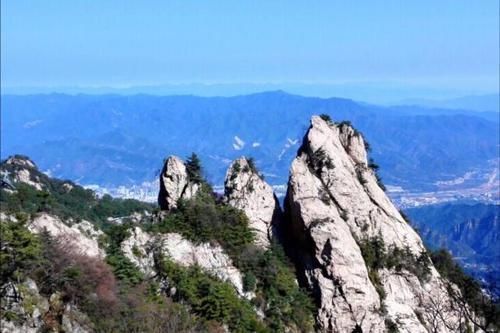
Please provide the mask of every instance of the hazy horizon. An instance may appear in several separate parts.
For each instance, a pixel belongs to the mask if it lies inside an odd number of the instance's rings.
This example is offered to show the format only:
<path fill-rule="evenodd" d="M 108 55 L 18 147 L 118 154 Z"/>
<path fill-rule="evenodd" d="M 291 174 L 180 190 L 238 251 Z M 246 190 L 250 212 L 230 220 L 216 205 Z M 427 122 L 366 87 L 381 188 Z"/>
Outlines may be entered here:
<path fill-rule="evenodd" d="M 168 2 L 150 1 L 146 3 L 121 2 L 91 3 L 82 1 L 33 3 L 21 0 L 1 3 L 1 55 L 2 93 L 43 92 L 107 92 L 176 93 L 221 96 L 280 89 L 307 96 L 352 98 L 369 102 L 388 103 L 406 99 L 445 99 L 499 92 L 498 2 L 487 0 L 480 4 L 462 1 L 403 3 L 396 1 L 382 2 L 376 1 L 362 6 L 340 2 L 302 3 L 277 2 L 235 3 L 225 1 L 214 4 L 179 1 Z"/>

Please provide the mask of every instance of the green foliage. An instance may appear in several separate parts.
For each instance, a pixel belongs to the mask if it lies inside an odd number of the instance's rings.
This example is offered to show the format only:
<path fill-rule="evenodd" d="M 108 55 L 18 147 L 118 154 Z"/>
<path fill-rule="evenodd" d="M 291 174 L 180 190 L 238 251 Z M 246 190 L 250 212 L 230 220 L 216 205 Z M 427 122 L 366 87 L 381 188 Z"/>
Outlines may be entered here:
<path fill-rule="evenodd" d="M 365 139 L 363 140 L 365 149 L 367 152 L 371 152 L 371 146 L 367 140 Z"/>
<path fill-rule="evenodd" d="M 155 232 L 177 232 L 194 242 L 214 242 L 221 245 L 244 275 L 244 285 L 245 289 L 254 291 L 257 295 L 255 302 L 266 315 L 265 321 L 272 330 L 277 332 L 284 331 L 285 326 L 295 326 L 305 331 L 311 331 L 313 319 L 312 315 L 313 309 L 312 302 L 309 296 L 296 285 L 293 266 L 287 259 L 280 246 L 274 245 L 272 249 L 264 251 L 253 245 L 254 235 L 249 227 L 247 218 L 243 212 L 216 201 L 212 193 L 201 190 L 194 199 L 186 201 L 180 201 L 177 210 L 171 212 L 158 224 L 149 225 L 148 230 Z"/>
<path fill-rule="evenodd" d="M 189 239 L 197 243 L 213 241 L 217 242 L 223 246 L 230 255 L 235 255 L 240 252 L 245 245 L 252 243 L 254 236 L 248 226 L 248 220 L 245 214 L 241 211 L 227 205 L 216 203 L 214 195 L 205 191 L 200 191 L 194 199 L 185 201 L 180 200 L 176 211 L 170 212 L 160 223 L 149 226 L 150 230 L 166 233 L 171 232 L 176 232 L 180 233 Z"/>
<path fill-rule="evenodd" d="M 314 307 L 310 297 L 306 291 L 300 289 L 295 282 L 295 273 L 293 268 L 282 248 L 279 244 L 274 243 L 270 249 L 265 251 L 255 247 L 247 247 L 245 251 L 241 253 L 237 265 L 242 270 L 245 275 L 255 275 L 257 282 L 255 290 L 257 296 L 254 300 L 255 306 L 260 307 L 266 316 L 266 322 L 273 332 L 281 332 L 285 331 L 285 327 L 296 327 L 301 331 L 312 331 L 313 315 Z"/>
<path fill-rule="evenodd" d="M 376 180 L 377 182 L 377 184 L 385 193 L 386 189 L 386 188 L 382 180 L 381 176 L 377 173 L 375 173 Z"/>
<path fill-rule="evenodd" d="M 335 167 L 332 160 L 329 156 L 327 156 L 325 151 L 321 148 L 320 148 L 310 154 L 309 157 L 308 161 L 308 165 L 312 172 L 318 176 L 321 176 L 324 166 L 328 169 L 332 169 Z"/>
<path fill-rule="evenodd" d="M 125 274 L 115 266 L 114 270 L 120 281 L 116 283 L 111 267 L 99 259 L 72 254 L 62 243 L 48 237 L 44 242 L 46 250 L 46 261 L 47 265 L 36 272 L 37 279 L 41 292 L 47 296 L 57 291 L 62 293 L 64 302 L 76 304 L 83 312 L 87 314 L 93 323 L 97 332 L 191 332 L 200 325 L 198 319 L 189 314 L 188 309 L 180 304 L 174 304 L 171 300 L 160 293 L 158 285 L 152 282 L 146 282 L 134 281 L 130 273 Z M 126 227 L 117 226 L 108 231 L 112 246 L 107 258 L 116 261 L 116 247 L 127 234 Z"/>
<path fill-rule="evenodd" d="M 251 172 L 259 176 L 259 178 L 264 179 L 264 175 L 263 174 L 259 172 L 258 168 L 256 166 L 254 158 L 250 157 L 245 157 L 247 164 L 243 167 L 242 171 L 245 173 L 247 173 Z"/>
<path fill-rule="evenodd" d="M 326 114 L 321 114 L 319 117 L 326 122 L 330 124 L 333 123 L 333 122 L 330 116 Z"/>
<path fill-rule="evenodd" d="M 368 273 L 370 280 L 374 286 L 376 290 L 379 295 L 380 299 L 385 300 L 386 294 L 379 275 L 378 270 L 384 268 L 384 263 L 386 256 L 385 245 L 383 240 L 380 235 L 378 236 L 362 240 L 359 244 L 363 258 L 368 269 Z"/>
<path fill-rule="evenodd" d="M 202 169 L 201 162 L 197 155 L 193 152 L 190 157 L 188 157 L 185 164 L 187 173 L 190 180 L 198 184 L 202 183 L 204 180 L 202 173 Z"/>
<path fill-rule="evenodd" d="M 373 159 L 371 158 L 370 158 L 368 163 L 368 167 L 372 169 L 374 172 L 378 171 L 379 167 L 379 165 L 375 163 Z"/>
<path fill-rule="evenodd" d="M 139 283 L 144 279 L 143 275 L 137 267 L 121 252 L 121 244 L 126 238 L 130 236 L 130 232 L 128 230 L 131 226 L 126 224 L 122 225 L 113 225 L 105 231 L 108 239 L 108 246 L 106 250 L 107 254 L 106 259 L 107 263 L 111 266 L 116 277 L 124 283 L 131 285 L 135 285 Z"/>
<path fill-rule="evenodd" d="M 246 292 L 254 291 L 257 283 L 257 279 L 253 272 L 249 271 L 251 272 L 246 272 L 246 274 L 244 274 L 243 281 L 243 287 Z"/>
<path fill-rule="evenodd" d="M 84 219 L 103 225 L 108 217 L 128 216 L 134 212 L 152 211 L 153 207 L 151 204 L 143 203 L 136 200 L 126 199 L 115 199 L 108 195 L 103 196 L 100 200 L 94 192 L 72 183 L 73 188 L 69 190 L 63 185 L 71 183 L 53 179 L 47 179 L 46 185 L 48 189 L 43 191 L 39 191 L 29 185 L 22 183 L 16 183 L 16 192 L 10 193 L 2 190 L 0 198 L 0 204 L 2 211 L 9 213 L 13 213 L 21 211 L 30 214 L 34 214 L 40 212 L 46 212 L 60 217 L 64 220 L 71 218 L 77 221 Z"/>
<path fill-rule="evenodd" d="M 483 317 L 485 323 L 485 327 L 489 326 L 498 329 L 500 328 L 500 305 L 497 300 L 483 293 L 481 286 L 478 281 L 466 274 L 463 270 L 453 259 L 450 253 L 446 249 L 441 249 L 431 253 L 431 259 L 435 267 L 442 276 L 458 287 L 460 291 L 459 296 L 450 285 L 449 292 L 454 298 L 464 303 L 473 310 L 473 312 Z"/>
<path fill-rule="evenodd" d="M 352 127 L 352 123 L 351 122 L 347 120 L 344 120 L 338 123 L 338 125 L 339 127 L 346 126 Z"/>
<path fill-rule="evenodd" d="M 426 252 L 422 251 L 418 256 L 412 253 L 408 246 L 402 249 L 394 246 L 392 246 L 389 251 L 387 255 L 384 259 L 384 266 L 390 269 L 393 268 L 398 272 L 404 270 L 408 271 L 417 276 L 419 280 L 423 282 L 427 281 L 430 275 L 430 260 Z"/>
<path fill-rule="evenodd" d="M 255 162 L 253 158 L 251 157 L 247 158 L 246 159 L 246 160 L 251 171 L 257 174 L 259 173 L 255 164 Z"/>
<path fill-rule="evenodd" d="M 338 123 L 337 122 L 337 126 L 341 128 L 344 127 L 350 127 L 353 131 L 354 136 L 361 136 L 365 142 L 363 134 L 355 128 L 353 126 L 351 122 L 352 121 L 344 120 Z M 366 146 L 365 147 L 366 149 Z"/>
<path fill-rule="evenodd" d="M 136 257 L 140 258 L 144 256 L 140 249 L 135 244 L 132 248 L 132 254 Z"/>
<path fill-rule="evenodd" d="M 227 324 L 231 331 L 238 332 L 267 332 L 264 325 L 257 317 L 251 305 L 246 301 L 238 297 L 233 287 L 226 282 L 223 282 L 203 272 L 200 268 L 195 266 L 187 268 L 182 267 L 167 259 L 163 259 L 161 263 L 160 273 L 170 284 L 177 289 L 173 299 L 186 302 L 194 312 L 207 320 L 213 320 Z"/>
<path fill-rule="evenodd" d="M 113 305 L 106 308 L 96 308 L 95 313 L 91 317 L 95 325 L 95 332 L 173 332 L 180 332 L 184 333 L 199 332 L 210 332 L 212 328 L 214 333 L 221 329 L 221 326 L 213 327 L 209 327 L 189 312 L 189 308 L 185 304 L 174 303 L 170 298 L 158 293 L 158 286 L 154 283 L 148 283 L 144 282 L 134 286 L 120 286 L 117 295 L 117 300 Z"/>
<path fill-rule="evenodd" d="M 365 261 L 367 267 L 371 269 L 378 270 L 384 268 L 387 255 L 385 248 L 385 244 L 383 239 L 380 234 L 374 237 L 363 239 L 359 244 L 362 255 Z"/>
<path fill-rule="evenodd" d="M 230 180 L 235 180 L 238 174 L 241 170 L 241 166 L 238 160 L 236 160 L 233 164 L 232 166 Z"/>
<path fill-rule="evenodd" d="M 358 244 L 368 269 L 369 277 L 372 283 L 375 287 L 381 299 L 384 299 L 386 294 L 382 285 L 378 271 L 383 268 L 392 269 L 398 272 L 405 270 L 415 275 L 419 280 L 423 282 L 427 281 L 430 275 L 430 260 L 426 252 L 422 251 L 419 255 L 415 255 L 408 246 L 403 249 L 391 245 L 387 251 L 385 244 L 380 234 L 373 237 L 362 239 Z"/>
<path fill-rule="evenodd" d="M 375 269 L 379 269 L 384 268 L 393 269 L 398 272 L 404 270 L 408 271 L 418 277 L 419 280 L 423 282 L 427 281 L 430 275 L 430 260 L 426 252 L 422 251 L 419 255 L 415 255 L 410 249 L 409 247 L 401 248 L 394 246 L 389 247 L 388 251 L 385 251 L 384 247 L 384 243 L 380 235 L 362 241 L 360 245 L 363 256 L 368 267 Z"/>
<path fill-rule="evenodd" d="M 134 285 L 127 283 L 117 284 L 110 267 L 98 258 L 81 255 L 72 251 L 71 245 L 61 239 L 55 239 L 46 232 L 42 232 L 39 236 L 31 234 L 25 226 L 25 219 L 18 215 L 20 222 L 1 222 L 0 264 L 2 280 L 0 285 L 10 281 L 16 283 L 23 295 L 22 306 L 30 313 L 36 308 L 39 301 L 35 299 L 19 284 L 29 277 L 35 280 L 41 295 L 47 298 L 54 293 L 60 293 L 63 304 L 72 304 L 89 317 L 96 332 L 206 332 L 210 329 L 219 330 L 221 327 L 209 327 L 200 323 L 198 319 L 190 314 L 186 306 L 174 303 L 168 298 L 158 293 L 158 287 L 151 283 L 141 283 Z M 119 226 L 108 231 L 114 248 L 126 235 L 126 229 Z M 24 321 L 17 312 L 2 311 L 2 319 L 9 321 Z M 50 323 L 57 326 L 61 323 Z"/>
<path fill-rule="evenodd" d="M 359 182 L 363 185 L 367 183 L 367 181 L 363 174 L 363 171 L 360 167 L 356 168 L 356 175 Z"/>
<path fill-rule="evenodd" d="M 388 333 L 398 333 L 399 331 L 398 325 L 392 320 L 388 318 L 386 319 L 385 320 L 385 325 Z"/>
<path fill-rule="evenodd" d="M 242 211 L 221 203 L 201 175 L 201 166 L 196 156 L 192 156 L 187 163 L 191 180 L 200 181 L 201 189 L 193 200 L 179 201 L 177 210 L 168 212 L 162 221 L 143 226 L 153 232 L 178 232 L 195 243 L 207 242 L 220 244 L 238 269 L 243 273 L 245 290 L 254 292 L 256 296 L 252 303 L 239 297 L 232 286 L 202 272 L 197 268 L 181 268 L 170 263 L 162 270 L 167 281 L 177 288 L 176 300 L 185 303 L 201 320 L 189 314 L 185 305 L 172 303 L 170 299 L 161 293 L 158 286 L 145 279 L 139 269 L 121 252 L 121 244 L 129 235 L 130 224 L 115 225 L 105 221 L 108 216 L 124 216 L 140 210 L 152 210 L 152 206 L 131 200 L 119 200 L 106 196 L 100 199 L 92 192 L 73 184 L 71 189 L 63 182 L 44 178 L 45 191 L 37 191 L 26 184 L 16 184 L 16 193 L 2 191 L 1 206 L 7 212 L 25 211 L 31 214 L 43 211 L 66 218 L 93 220 L 106 233 L 98 240 L 106 249 L 106 262 L 96 261 L 72 254 L 71 249 L 60 250 L 60 243 L 45 233 L 38 237 L 30 234 L 25 228 L 20 231 L 15 231 L 14 225 L 1 224 L 2 240 L 0 256 L 3 274 L 10 278 L 31 274 L 40 286 L 41 293 L 45 295 L 58 291 L 62 293 L 65 301 L 71 302 L 88 315 L 95 325 L 96 331 L 107 332 L 134 331 L 138 332 L 221 331 L 220 323 L 226 323 L 234 332 L 283 332 L 288 329 L 300 331 L 312 331 L 314 306 L 308 294 L 300 289 L 296 283 L 294 269 L 281 248 L 277 244 L 265 252 L 253 245 L 254 235 L 248 224 L 248 219 Z M 8 256 L 10 249 L 3 244 L 13 238 L 18 239 L 17 251 L 25 255 Z M 255 305 L 265 314 L 265 319 L 259 319 L 254 310 Z M 249 170 L 258 173 L 252 159 L 248 159 Z M 43 244 L 30 256 L 30 247 L 37 248 L 36 244 Z M 16 267 L 16 271 L 8 270 L 3 267 Z M 17 235 L 4 238 L 3 233 Z M 98 292 L 104 286 L 105 293 Z"/>
<path fill-rule="evenodd" d="M 17 281 L 23 276 L 31 271 L 35 267 L 39 265 L 41 260 L 42 247 L 38 237 L 29 232 L 25 225 L 26 221 L 26 217 L 22 215 L 18 214 L 20 221 L 15 223 L 9 222 L 0 222 L 0 278 L 1 276 L 0 286 L 10 281 Z"/>
<path fill-rule="evenodd" d="M 369 158 L 368 167 L 374 172 L 377 183 L 378 186 L 384 191 L 386 191 L 386 189 L 385 185 L 384 185 L 381 177 L 378 172 L 379 170 L 379 165 L 374 162 L 373 158 Z M 364 184 L 367 181 L 365 181 L 361 183 Z M 358 174 L 358 180 L 360 176 Z M 361 182 L 361 178 L 360 181 Z"/>

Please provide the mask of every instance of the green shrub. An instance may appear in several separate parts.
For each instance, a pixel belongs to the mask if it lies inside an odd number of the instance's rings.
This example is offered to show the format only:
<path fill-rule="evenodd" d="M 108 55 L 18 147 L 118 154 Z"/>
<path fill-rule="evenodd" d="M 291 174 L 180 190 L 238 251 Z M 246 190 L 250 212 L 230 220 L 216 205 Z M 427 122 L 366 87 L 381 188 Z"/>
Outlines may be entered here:
<path fill-rule="evenodd" d="M 388 318 L 386 318 L 385 321 L 385 325 L 388 333 L 398 333 L 399 331 L 398 325 L 392 320 Z"/>
<path fill-rule="evenodd" d="M 238 174 L 241 170 L 241 166 L 238 160 L 236 160 L 233 164 L 232 166 L 230 180 L 235 180 Z"/>
<path fill-rule="evenodd" d="M 330 124 L 334 123 L 333 122 L 331 118 L 328 114 L 321 114 L 320 117 L 321 119 Z"/>
<path fill-rule="evenodd" d="M 248 165 L 251 171 L 258 174 L 258 172 L 257 167 L 256 167 L 254 158 L 250 157 L 248 158 L 246 158 Z"/>
<path fill-rule="evenodd" d="M 387 254 L 386 255 L 385 244 L 381 234 L 373 237 L 364 239 L 359 243 L 362 255 L 365 261 L 367 267 L 374 270 L 378 270 L 384 268 L 386 264 Z"/>
<path fill-rule="evenodd" d="M 339 127 L 346 126 L 352 127 L 352 123 L 351 122 L 347 120 L 344 120 L 338 123 L 338 125 Z"/>
<path fill-rule="evenodd" d="M 243 281 L 243 287 L 246 292 L 253 291 L 254 291 L 255 287 L 256 287 L 257 279 L 255 275 L 251 272 L 247 272 L 244 274 Z"/>
<path fill-rule="evenodd" d="M 121 243 L 130 236 L 129 228 L 132 226 L 129 224 L 123 224 L 121 225 L 110 225 L 105 230 L 107 238 L 106 261 L 112 268 L 115 275 L 119 280 L 126 284 L 135 285 L 140 283 L 145 278 L 136 265 L 131 262 L 123 253 L 121 250 Z"/>
<path fill-rule="evenodd" d="M 368 167 L 372 169 L 375 172 L 377 172 L 379 168 L 379 165 L 375 163 L 373 159 L 371 158 L 370 158 L 368 163 Z"/>
<path fill-rule="evenodd" d="M 295 273 L 292 265 L 286 256 L 281 245 L 274 243 L 270 249 L 263 251 L 259 248 L 251 247 L 247 248 L 245 252 L 241 253 L 238 263 L 238 267 L 242 270 L 244 274 L 253 274 L 257 277 L 257 282 L 255 290 L 258 298 L 253 301 L 261 306 L 261 310 L 266 314 L 266 322 L 273 332 L 281 332 L 285 330 L 285 327 L 296 327 L 301 331 L 311 331 L 313 324 L 313 316 L 314 306 L 311 298 L 305 290 L 301 290 L 296 283 L 295 278 Z"/>
<path fill-rule="evenodd" d="M 196 243 L 207 242 L 214 241 L 222 245 L 231 256 L 236 255 L 246 244 L 250 244 L 254 241 L 254 236 L 248 225 L 248 220 L 246 216 L 243 212 L 225 204 L 217 203 L 213 194 L 206 191 L 200 191 L 194 199 L 185 201 L 180 200 L 176 210 L 170 212 L 160 223 L 149 226 L 150 230 L 164 233 L 173 232 L 177 232 Z"/>
<path fill-rule="evenodd" d="M 214 320 L 228 325 L 231 331 L 240 332 L 266 332 L 268 331 L 253 310 L 252 306 L 245 300 L 238 297 L 234 288 L 226 282 L 223 282 L 203 272 L 200 268 L 196 266 L 185 268 L 163 257 L 159 269 L 159 274 L 167 281 L 176 288 L 176 292 L 174 296 L 174 300 L 186 302 L 196 314 L 207 320 Z"/>
<path fill-rule="evenodd" d="M 376 180 L 377 182 L 377 184 L 385 193 L 386 189 L 386 188 L 384 184 L 383 183 L 381 176 L 377 173 L 375 173 Z"/>
<path fill-rule="evenodd" d="M 130 199 L 115 199 L 108 195 L 98 198 L 93 191 L 84 189 L 80 186 L 73 184 L 73 188 L 68 192 L 63 185 L 70 182 L 46 178 L 46 184 L 47 190 L 39 191 L 35 188 L 29 185 L 22 183 L 16 183 L 16 192 L 12 193 L 1 190 L 0 202 L 0 206 L 3 211 L 10 214 L 21 211 L 31 215 L 40 212 L 44 212 L 59 216 L 64 220 L 72 219 L 78 221 L 83 219 L 91 221 L 103 227 L 108 217 L 117 217 L 130 215 L 135 212 L 152 211 L 154 207 L 150 204 Z"/>
<path fill-rule="evenodd" d="M 384 299 L 386 294 L 380 279 L 378 272 L 382 268 L 393 269 L 397 272 L 405 270 L 416 276 L 422 282 L 426 282 L 430 276 L 431 271 L 430 266 L 430 260 L 426 252 L 422 251 L 419 255 L 415 255 L 408 246 L 402 249 L 392 245 L 387 251 L 381 234 L 373 237 L 363 239 L 358 242 L 362 255 L 368 270 L 368 274 L 371 281 L 382 300 Z"/>
<path fill-rule="evenodd" d="M 493 332 L 500 328 L 500 305 L 497 299 L 488 295 L 483 292 L 481 284 L 477 280 L 466 274 L 463 270 L 453 259 L 450 253 L 446 249 L 441 249 L 431 253 L 431 259 L 435 267 L 441 275 L 459 288 L 460 294 L 456 292 L 451 285 L 448 289 L 449 294 L 460 304 L 464 307 L 465 310 L 470 309 L 476 314 L 482 317 L 481 329 Z M 476 320 L 475 324 L 479 323 Z"/>
<path fill-rule="evenodd" d="M 20 221 L 15 223 L 0 221 L 0 278 L 1 276 L 0 286 L 10 281 L 17 281 L 42 263 L 42 246 L 39 237 L 31 233 L 25 226 L 26 220 L 25 216 L 18 214 Z"/>
<path fill-rule="evenodd" d="M 327 155 L 323 148 L 320 148 L 315 151 L 309 154 L 308 165 L 311 171 L 319 177 L 320 177 L 323 170 L 323 167 L 326 167 L 326 169 L 334 169 L 334 165 L 332 159 L 328 156 Z"/>

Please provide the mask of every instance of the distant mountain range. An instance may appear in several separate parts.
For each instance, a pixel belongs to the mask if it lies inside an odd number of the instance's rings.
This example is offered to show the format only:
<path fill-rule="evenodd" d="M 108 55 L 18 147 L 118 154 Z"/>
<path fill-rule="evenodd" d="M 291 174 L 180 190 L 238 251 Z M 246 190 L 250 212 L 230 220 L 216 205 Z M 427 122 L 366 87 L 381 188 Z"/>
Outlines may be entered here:
<path fill-rule="evenodd" d="M 500 205 L 475 204 L 447 204 L 443 205 L 435 205 L 405 210 L 415 227 L 417 227 L 425 243 L 431 248 L 448 248 L 454 256 L 462 262 L 467 270 L 476 276 L 498 281 L 500 277 L 500 249 L 498 245 L 500 241 Z"/>
<path fill-rule="evenodd" d="M 417 105 L 468 110 L 485 111 L 498 111 L 498 101 L 494 101 L 495 95 L 498 100 L 498 93 L 494 94 L 469 96 L 470 92 L 461 92 L 454 89 L 423 87 L 425 86 L 407 86 L 394 82 L 385 82 L 350 82 L 312 83 L 302 82 L 260 83 L 256 82 L 224 83 L 178 83 L 147 85 L 115 86 L 50 86 L 46 87 L 34 86 L 2 86 L 2 94 L 23 95 L 50 94 L 54 92 L 68 94 L 88 94 L 97 95 L 114 94 L 125 95 L 146 94 L 158 96 L 185 95 L 192 95 L 208 97 L 220 96 L 229 97 L 281 90 L 298 95 L 326 98 L 339 97 L 383 105 Z M 496 104 L 496 109 L 489 107 Z"/>
<path fill-rule="evenodd" d="M 201 156 L 209 181 L 220 185 L 229 162 L 242 155 L 252 156 L 271 184 L 283 184 L 287 182 L 289 165 L 300 145 L 300 138 L 309 125 L 308 121 L 313 114 L 329 114 L 334 121 L 349 120 L 363 133 L 372 146 L 372 156 L 380 166 L 383 179 L 386 184 L 400 186 L 406 189 L 434 190 L 447 181 L 452 182 L 472 170 L 476 176 L 459 183 L 464 186 L 484 181 L 484 172 L 489 166 L 488 162 L 498 158 L 499 127 L 498 113 L 442 109 L 413 106 L 383 107 L 336 98 L 325 99 L 293 95 L 279 91 L 232 97 L 163 96 L 139 95 L 3 95 L 1 101 L 2 140 L 1 151 L 2 158 L 17 153 L 30 155 L 41 168 L 56 177 L 72 179 L 84 184 L 98 184 L 103 186 L 136 184 L 154 179 L 161 166 L 161 160 L 172 153 L 184 157 L 195 151 Z"/>
<path fill-rule="evenodd" d="M 449 109 L 456 109 L 480 111 L 487 111 L 500 112 L 500 94 L 488 94 L 484 95 L 467 96 L 451 99 L 440 100 L 424 99 L 409 99 L 401 101 L 400 104 L 407 105 L 416 105 L 434 108 Z"/>

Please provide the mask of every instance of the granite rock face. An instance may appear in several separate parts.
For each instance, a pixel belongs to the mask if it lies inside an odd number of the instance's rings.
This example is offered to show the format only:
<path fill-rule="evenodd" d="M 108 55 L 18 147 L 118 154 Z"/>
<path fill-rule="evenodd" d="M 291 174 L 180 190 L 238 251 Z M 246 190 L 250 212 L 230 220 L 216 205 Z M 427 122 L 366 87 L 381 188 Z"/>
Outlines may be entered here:
<path fill-rule="evenodd" d="M 41 191 L 45 189 L 45 187 L 40 178 L 37 174 L 39 173 L 37 167 L 34 162 L 24 156 L 17 155 L 9 157 L 5 162 L 4 165 L 4 171 L 2 171 L 2 183 L 4 182 L 8 185 L 13 187 L 13 183 L 23 183 L 32 186 L 38 190 Z"/>
<path fill-rule="evenodd" d="M 158 199 L 158 204 L 162 210 L 170 210 L 176 208 L 179 199 L 189 199 L 195 196 L 200 186 L 200 185 L 190 180 L 188 174 L 185 164 L 179 157 L 174 156 L 170 156 L 165 162 L 163 169 L 160 175 L 160 189 Z"/>
<path fill-rule="evenodd" d="M 443 282 L 434 267 L 429 263 L 429 276 L 423 281 L 407 270 L 382 269 L 377 273 L 380 281 L 373 281 L 360 248 L 360 242 L 375 237 L 381 238 L 386 249 L 405 249 L 410 255 L 421 256 L 425 249 L 419 236 L 404 219 L 380 187 L 375 172 L 368 161 L 363 136 L 347 124 L 339 124 L 314 116 L 297 157 L 292 163 L 285 206 L 287 221 L 287 246 L 298 262 L 300 279 L 314 292 L 319 304 L 317 322 L 319 329 L 326 332 L 349 332 L 360 329 L 364 332 L 385 332 L 387 323 L 394 323 L 401 332 L 426 332 L 435 325 L 440 333 L 451 331 L 448 327 L 460 322 L 452 308 L 438 310 L 444 315 L 440 323 L 431 322 L 429 309 L 435 299 L 441 299 L 443 303 L 450 304 Z M 386 297 L 379 294 L 382 287 Z"/>
<path fill-rule="evenodd" d="M 48 331 L 46 327 L 51 327 L 51 332 L 70 332 L 85 333 L 94 332 L 92 325 L 85 314 L 81 313 L 77 308 L 63 302 L 61 294 L 57 293 L 53 293 L 50 297 L 45 297 L 40 294 L 37 284 L 33 280 L 28 278 L 23 283 L 9 283 L 0 287 L 2 298 L 2 310 L 10 313 L 17 318 L 15 321 L 5 320 L 2 315 L 0 319 L 0 333 L 32 333 Z"/>
<path fill-rule="evenodd" d="M 45 213 L 40 213 L 28 224 L 28 228 L 31 232 L 39 234 L 45 230 L 53 237 L 64 242 L 67 249 L 72 251 L 76 254 L 84 255 L 94 257 L 104 258 L 105 254 L 104 250 L 99 247 L 98 240 L 99 236 L 103 234 L 101 230 L 96 230 L 90 222 L 83 220 L 82 222 L 74 224 L 71 227 L 63 223 L 59 217 Z"/>
<path fill-rule="evenodd" d="M 220 246 L 208 244 L 209 243 L 194 244 L 177 233 L 157 234 L 154 235 L 143 231 L 139 227 L 135 227 L 131 232 L 130 236 L 122 242 L 122 250 L 125 256 L 141 269 L 142 272 L 151 277 L 155 275 L 155 251 L 159 251 L 162 255 L 176 263 L 185 267 L 197 265 L 208 273 L 212 274 L 222 280 L 227 281 L 232 284 L 240 296 L 250 297 L 243 290 L 242 274 L 233 264 L 231 260 Z"/>
<path fill-rule="evenodd" d="M 256 244 L 262 248 L 266 248 L 270 246 L 272 240 L 277 236 L 276 231 L 282 216 L 281 208 L 271 186 L 265 182 L 256 170 L 251 161 L 244 157 L 241 157 L 233 162 L 228 169 L 225 179 L 225 201 L 230 205 L 243 211 L 248 218 L 250 227 L 254 230 L 256 237 Z"/>

